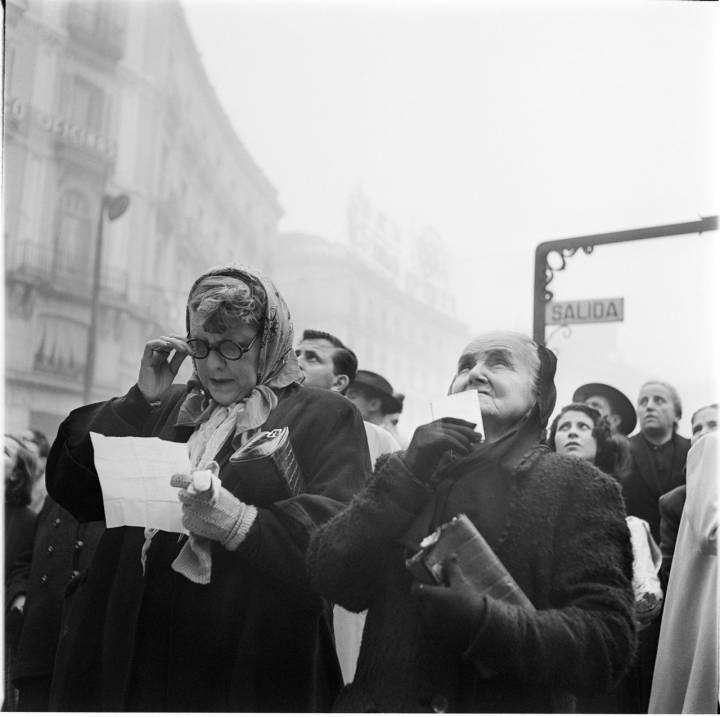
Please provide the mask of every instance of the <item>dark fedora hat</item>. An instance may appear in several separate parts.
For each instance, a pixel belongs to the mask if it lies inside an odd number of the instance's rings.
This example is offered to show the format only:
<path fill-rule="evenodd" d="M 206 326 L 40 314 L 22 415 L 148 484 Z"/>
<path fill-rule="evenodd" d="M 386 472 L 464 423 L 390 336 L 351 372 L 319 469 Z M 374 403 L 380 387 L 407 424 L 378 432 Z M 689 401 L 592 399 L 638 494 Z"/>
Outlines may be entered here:
<path fill-rule="evenodd" d="M 402 401 L 397 398 L 393 392 L 391 384 L 382 376 L 374 372 L 361 369 L 357 371 L 355 378 L 348 388 L 359 387 L 365 390 L 369 395 L 382 398 L 383 413 L 398 413 L 402 411 L 403 405 Z"/>
<path fill-rule="evenodd" d="M 637 420 L 636 413 L 633 405 L 626 395 L 617 389 L 609 385 L 601 383 L 589 383 L 581 386 L 577 389 L 573 395 L 573 402 L 585 403 L 587 399 L 593 396 L 602 396 L 607 400 L 611 407 L 613 413 L 617 414 L 620 418 L 619 432 L 627 436 L 634 430 Z"/>

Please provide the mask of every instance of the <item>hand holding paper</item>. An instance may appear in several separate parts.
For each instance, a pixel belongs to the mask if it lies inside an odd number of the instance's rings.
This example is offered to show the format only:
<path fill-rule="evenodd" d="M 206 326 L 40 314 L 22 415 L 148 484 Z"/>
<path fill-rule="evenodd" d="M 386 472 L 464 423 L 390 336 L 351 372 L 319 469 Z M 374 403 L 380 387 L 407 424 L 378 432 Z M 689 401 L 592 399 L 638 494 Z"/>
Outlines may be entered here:
<path fill-rule="evenodd" d="M 472 445 L 480 439 L 480 435 L 474 431 L 474 424 L 455 418 L 441 418 L 417 428 L 405 454 L 404 461 L 415 477 L 422 482 L 428 482 L 433 475 L 443 457 L 448 453 L 458 458 L 466 455 L 470 452 Z"/>
<path fill-rule="evenodd" d="M 183 473 L 173 474 L 170 479 L 170 484 L 172 487 L 186 489 L 196 493 L 207 491 L 212 487 L 212 477 L 219 477 L 219 466 L 217 462 L 213 460 L 206 464 L 205 468 L 192 471 L 190 474 Z"/>
<path fill-rule="evenodd" d="M 450 418 L 455 418 L 475 424 L 475 431 L 484 437 L 484 431 L 483 422 L 477 390 L 472 390 L 465 391 L 441 397 L 430 404 L 431 419 Z"/>

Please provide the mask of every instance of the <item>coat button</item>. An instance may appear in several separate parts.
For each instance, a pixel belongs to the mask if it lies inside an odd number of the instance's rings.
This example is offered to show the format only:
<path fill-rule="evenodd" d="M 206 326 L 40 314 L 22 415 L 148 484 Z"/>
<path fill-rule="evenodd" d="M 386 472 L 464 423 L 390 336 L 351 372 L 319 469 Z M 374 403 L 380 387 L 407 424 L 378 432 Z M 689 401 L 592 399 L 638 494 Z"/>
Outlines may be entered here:
<path fill-rule="evenodd" d="M 68 581 L 71 582 L 75 580 L 79 577 L 80 573 L 78 570 L 73 570 Z"/>
<path fill-rule="evenodd" d="M 45 573 L 45 575 L 42 575 L 40 579 L 40 582 L 45 585 L 48 581 L 48 577 Z"/>
<path fill-rule="evenodd" d="M 438 713 L 439 714 L 448 712 L 449 706 L 448 700 L 445 696 L 441 695 L 436 695 L 431 702 L 431 707 L 434 713 Z"/>
<path fill-rule="evenodd" d="M 54 553 L 55 549 L 53 545 L 49 545 L 47 549 L 47 553 L 48 555 L 52 555 Z"/>
<path fill-rule="evenodd" d="M 61 523 L 61 519 L 60 518 L 56 518 L 54 521 L 54 527 L 58 527 Z"/>
<path fill-rule="evenodd" d="M 82 540 L 78 540 L 75 544 L 74 546 L 75 550 L 81 550 L 84 545 L 84 543 Z"/>

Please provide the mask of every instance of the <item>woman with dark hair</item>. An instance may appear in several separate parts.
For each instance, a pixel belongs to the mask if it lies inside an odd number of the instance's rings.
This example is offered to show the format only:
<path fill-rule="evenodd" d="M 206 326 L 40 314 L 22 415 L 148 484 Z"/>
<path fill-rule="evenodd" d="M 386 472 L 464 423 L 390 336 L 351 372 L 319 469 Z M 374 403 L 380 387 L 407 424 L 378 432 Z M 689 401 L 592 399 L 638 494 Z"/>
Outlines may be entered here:
<path fill-rule="evenodd" d="M 595 409 L 583 403 L 571 403 L 563 408 L 553 421 L 549 429 L 548 442 L 551 448 L 559 453 L 576 456 L 588 460 L 604 472 L 618 479 L 622 479 L 629 470 L 631 461 L 629 443 L 625 437 L 613 431 L 611 423 Z"/>
<path fill-rule="evenodd" d="M 32 488 L 39 467 L 34 455 L 19 438 L 5 433 L 5 520 L 4 533 L 5 585 L 7 586 L 10 573 L 12 568 L 21 554 L 32 549 L 35 519 L 35 515 L 30 507 Z M 9 610 L 10 605 L 6 605 L 4 682 L 5 688 L 5 702 L 2 708 L 6 711 L 14 710 L 16 701 L 16 693 L 10 682 L 10 670 L 22 621 Z"/>
<path fill-rule="evenodd" d="M 352 404 L 334 392 L 304 387 L 293 347 L 293 331 L 289 310 L 274 285 L 254 269 L 229 266 L 206 271 L 191 287 L 186 307 L 187 335 L 156 337 L 145 344 L 137 382 L 124 397 L 75 411 L 62 423 L 48 459 L 48 493 L 82 522 L 106 517 L 89 430 L 109 436 L 146 436 L 187 444 L 191 473 L 168 476 L 168 482 L 179 489 L 183 525 L 190 537 L 148 526 L 107 528 L 72 606 L 67 633 L 60 641 L 50 707 L 60 711 L 292 712 L 327 711 L 342 681 L 331 634 L 330 609 L 310 584 L 305 571 L 305 550 L 313 530 L 342 509 L 364 483 L 370 468 L 362 419 Z M 268 435 L 282 443 L 276 462 L 242 462 L 244 446 Z M 188 384 L 172 384 L 181 363 L 190 356 L 196 371 Z M 292 469 L 287 484 L 273 472 L 278 464 Z"/>
<path fill-rule="evenodd" d="M 662 606 L 662 593 L 658 573 L 661 563 L 661 552 L 653 538 L 647 522 L 635 516 L 627 516 L 626 520 L 630 531 L 633 550 L 633 583 L 636 619 L 639 627 L 639 650 L 631 669 L 611 691 L 603 695 L 579 701 L 578 711 L 588 713 L 616 713 L 635 712 L 648 672 L 652 676 L 652 667 L 646 646 L 646 629 L 659 613 Z M 548 437 L 550 448 L 560 454 L 580 458 L 593 464 L 605 473 L 621 480 L 628 474 L 631 464 L 629 443 L 626 437 L 612 430 L 611 423 L 595 409 L 583 403 L 573 403 L 564 407 L 552 422 Z"/>

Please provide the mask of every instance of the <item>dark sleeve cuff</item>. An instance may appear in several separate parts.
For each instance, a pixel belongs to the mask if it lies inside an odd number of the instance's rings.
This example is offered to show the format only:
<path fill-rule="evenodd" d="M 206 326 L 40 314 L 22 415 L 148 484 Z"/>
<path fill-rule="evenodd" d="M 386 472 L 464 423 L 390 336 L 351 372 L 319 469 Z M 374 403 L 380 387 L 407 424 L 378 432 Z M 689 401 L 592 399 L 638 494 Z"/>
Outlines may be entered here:
<path fill-rule="evenodd" d="M 381 489 L 385 495 L 404 509 L 412 511 L 422 506 L 431 494 L 429 488 L 417 479 L 407 466 L 402 457 L 402 452 L 390 456 L 385 462 L 380 470 L 375 473 L 377 487 Z"/>
<path fill-rule="evenodd" d="M 495 654 L 506 638 L 508 633 L 507 624 L 516 624 L 518 617 L 518 610 L 525 609 L 483 595 L 484 607 L 479 625 L 472 636 L 469 646 L 462 656 L 477 666 L 484 666 L 484 659 Z"/>
<path fill-rule="evenodd" d="M 149 414 L 152 408 L 152 404 L 146 400 L 136 384 L 133 385 L 125 396 L 113 400 L 112 407 L 117 416 L 125 422 L 139 427 Z"/>
<path fill-rule="evenodd" d="M 258 555 L 261 545 L 261 534 L 259 517 L 262 509 L 258 508 L 258 517 L 255 519 L 246 536 L 237 548 L 236 552 L 245 558 L 251 560 Z"/>

